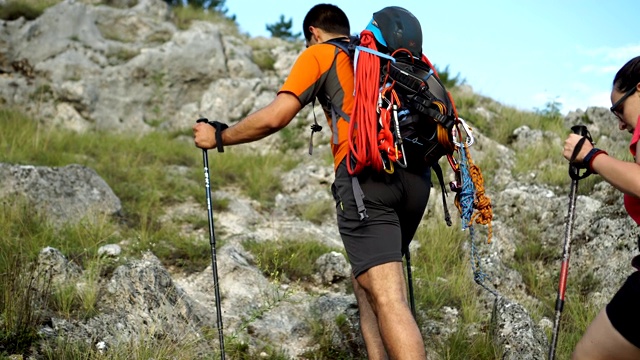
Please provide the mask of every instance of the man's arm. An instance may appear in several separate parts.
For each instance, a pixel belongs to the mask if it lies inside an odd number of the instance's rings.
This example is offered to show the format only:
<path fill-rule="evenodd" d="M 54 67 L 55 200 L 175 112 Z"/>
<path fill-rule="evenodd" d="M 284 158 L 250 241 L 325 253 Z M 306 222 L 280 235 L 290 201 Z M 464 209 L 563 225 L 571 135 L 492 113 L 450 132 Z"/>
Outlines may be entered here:
<path fill-rule="evenodd" d="M 232 145 L 256 141 L 276 132 L 288 125 L 298 112 L 302 109 L 302 105 L 296 96 L 290 93 L 283 92 L 279 94 L 269 105 L 249 115 L 245 118 L 222 132 L 223 145 Z M 195 145 L 200 148 L 205 149 L 211 149 L 216 147 L 215 134 L 215 129 L 211 126 L 205 123 L 196 123 L 193 127 Z"/>

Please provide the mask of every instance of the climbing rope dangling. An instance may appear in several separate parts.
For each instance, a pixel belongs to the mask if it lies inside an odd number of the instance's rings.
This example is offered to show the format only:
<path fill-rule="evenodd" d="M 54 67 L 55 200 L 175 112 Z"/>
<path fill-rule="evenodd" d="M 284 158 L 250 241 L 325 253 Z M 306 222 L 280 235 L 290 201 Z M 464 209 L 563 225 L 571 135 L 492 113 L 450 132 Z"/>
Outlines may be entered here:
<path fill-rule="evenodd" d="M 479 167 L 475 165 L 471 158 L 469 148 L 466 143 L 460 142 L 463 148 L 459 150 L 461 160 L 459 165 L 462 185 L 461 190 L 456 199 L 456 204 L 461 214 L 462 222 L 462 230 L 469 229 L 471 250 L 470 259 L 474 276 L 474 281 L 495 296 L 499 296 L 497 291 L 487 286 L 484 282 L 491 277 L 482 270 L 480 255 L 477 248 L 475 238 L 475 231 L 473 227 L 474 223 L 480 224 L 488 226 L 488 237 L 487 242 L 491 243 L 492 233 L 493 235 L 491 222 L 493 215 L 490 199 L 486 196 L 484 188 L 484 181 Z"/>

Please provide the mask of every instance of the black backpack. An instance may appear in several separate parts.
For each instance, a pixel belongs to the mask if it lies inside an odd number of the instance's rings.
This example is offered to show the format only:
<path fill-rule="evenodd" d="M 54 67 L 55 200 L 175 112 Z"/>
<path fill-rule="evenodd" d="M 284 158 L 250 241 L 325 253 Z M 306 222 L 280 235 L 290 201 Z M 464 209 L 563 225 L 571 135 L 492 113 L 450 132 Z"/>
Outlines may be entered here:
<path fill-rule="evenodd" d="M 378 87 L 387 91 L 382 97 L 383 106 L 390 105 L 395 99 L 399 106 L 394 111 L 391 127 L 399 154 L 394 160 L 390 160 L 388 155 L 382 154 L 385 171 L 393 168 L 394 164 L 415 172 L 423 172 L 437 164 L 441 157 L 453 154 L 455 150 L 453 135 L 453 127 L 458 121 L 456 110 L 447 90 L 439 78 L 436 70 L 421 51 L 422 34 L 419 22 L 411 13 L 400 7 L 392 6 L 375 13 L 369 26 L 359 35 L 353 36 L 347 41 L 343 38 L 330 40 L 326 42 L 339 48 L 350 56 L 357 72 L 358 51 L 372 53 L 380 58 L 380 66 Z M 361 46 L 362 36 L 372 35 L 375 37 L 377 52 Z M 336 116 L 351 121 L 341 110 L 331 108 L 334 125 Z"/>
<path fill-rule="evenodd" d="M 423 173 L 432 169 L 436 174 L 441 185 L 447 223 L 450 224 L 450 217 L 446 208 L 446 189 L 439 161 L 445 155 L 456 175 L 456 181 L 450 182 L 450 188 L 457 193 L 461 184 L 459 170 L 453 155 L 457 148 L 454 137 L 460 120 L 451 97 L 439 77 L 435 68 L 421 52 L 422 34 L 419 22 L 412 14 L 403 8 L 392 6 L 375 13 L 369 26 L 358 35 L 326 41 L 344 51 L 351 59 L 357 75 L 359 56 L 364 52 L 374 55 L 380 59 L 379 77 L 377 84 L 380 90 L 383 106 L 397 104 L 392 110 L 390 129 L 392 133 L 397 154 L 393 158 L 381 150 L 380 154 L 385 172 L 393 172 L 396 165 L 413 172 Z M 351 118 L 328 102 L 334 125 L 339 117 L 351 122 Z M 376 51 L 363 47 L 363 39 L 369 42 L 375 37 Z M 347 158 L 353 163 L 357 163 L 352 153 Z M 316 131 L 322 128 L 316 124 L 312 128 Z M 350 169 L 353 176 L 357 170 Z M 377 112 L 381 113 L 379 106 Z"/>

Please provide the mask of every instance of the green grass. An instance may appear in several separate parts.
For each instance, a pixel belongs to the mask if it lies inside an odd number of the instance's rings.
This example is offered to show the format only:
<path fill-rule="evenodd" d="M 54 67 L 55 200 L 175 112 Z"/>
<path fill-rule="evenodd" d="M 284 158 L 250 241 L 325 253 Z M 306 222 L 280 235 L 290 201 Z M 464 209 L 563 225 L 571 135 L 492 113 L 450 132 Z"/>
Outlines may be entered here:
<path fill-rule="evenodd" d="M 36 206 L 20 198 L 10 198 L 4 200 L 0 206 L 0 228 L 4 230 L 0 241 L 0 272 L 4 273 L 9 272 L 8 265 L 13 256 L 18 256 L 27 262 L 35 259 L 42 248 L 49 246 L 62 250 L 67 257 L 81 266 L 97 251 L 99 246 L 119 238 L 115 235 L 117 226 L 107 220 L 89 225 L 82 222 L 65 226 L 61 228 L 55 228 L 47 222 L 43 215 L 36 212 Z"/>
<path fill-rule="evenodd" d="M 165 359 L 186 360 L 203 358 L 214 359 L 216 355 L 214 351 L 211 351 L 210 357 L 203 357 L 198 355 L 197 341 L 186 339 L 178 341 L 141 335 L 143 338 L 139 340 L 132 340 L 106 349 L 101 352 L 94 346 L 83 341 L 75 341 L 70 339 L 60 338 L 48 343 L 43 349 L 43 359 L 52 360 L 97 360 L 101 359 L 112 360 L 134 360 Z"/>
<path fill-rule="evenodd" d="M 461 305 L 475 298 L 475 293 L 469 291 L 469 283 L 465 284 L 468 265 L 466 254 L 462 252 L 461 246 L 466 239 L 458 226 L 447 227 L 440 219 L 426 219 L 416 233 L 415 239 L 421 244 L 421 248 L 412 255 L 413 276 L 416 284 L 424 282 L 425 286 L 416 286 L 415 299 L 420 308 L 425 310 L 432 316 L 439 317 L 440 309 L 444 306 L 449 306 L 461 309 Z"/>
<path fill-rule="evenodd" d="M 263 71 L 271 71 L 275 69 L 274 67 L 276 59 L 270 52 L 266 51 L 258 51 L 254 50 L 252 54 L 252 61 Z"/>
<path fill-rule="evenodd" d="M 116 225 L 107 221 L 89 225 L 82 223 L 55 228 L 49 224 L 42 214 L 37 213 L 34 206 L 23 199 L 17 197 L 4 199 L 0 205 L 0 227 L 4 235 L 0 238 L 0 312 L 2 320 L 0 328 L 0 342 L 14 345 L 4 350 L 10 353 L 25 353 L 32 343 L 40 339 L 37 332 L 43 319 L 45 309 L 49 309 L 64 318 L 89 318 L 97 313 L 96 304 L 99 298 L 98 289 L 99 275 L 104 267 L 102 261 L 95 256 L 98 247 L 108 241 L 118 239 L 114 235 Z M 73 283 L 51 283 L 47 276 L 36 272 L 35 261 L 41 249 L 47 246 L 51 246 L 61 250 L 71 260 L 87 269 L 79 280 L 84 286 L 78 287 Z"/>
<path fill-rule="evenodd" d="M 572 287 L 568 287 L 565 297 L 565 303 L 561 318 L 560 329 L 558 336 L 558 343 L 556 353 L 556 359 L 569 359 L 579 340 L 585 332 L 587 327 L 596 316 L 601 309 L 587 305 L 589 303 L 586 297 L 582 296 L 572 289 Z M 551 340 L 552 332 L 550 329 L 547 333 L 548 338 Z"/>
<path fill-rule="evenodd" d="M 0 6 L 0 19 L 9 21 L 19 19 L 17 18 L 23 17 L 27 20 L 33 20 L 40 16 L 46 9 L 61 2 L 61 0 L 8 0 L 4 5 Z"/>
<path fill-rule="evenodd" d="M 311 222 L 317 225 L 319 225 L 326 221 L 333 219 L 335 212 L 335 202 L 332 200 L 316 200 L 309 203 L 300 204 L 294 207 L 293 213 L 297 216 L 303 219 Z"/>
<path fill-rule="evenodd" d="M 502 359 L 502 351 L 494 344 L 489 332 L 478 334 L 471 337 L 463 330 L 459 330 L 452 334 L 442 343 L 438 344 L 437 348 L 441 359 L 452 360 L 483 359 Z"/>
<path fill-rule="evenodd" d="M 307 280 L 311 280 L 311 275 L 316 271 L 315 266 L 315 261 L 322 255 L 334 251 L 340 251 L 313 240 L 297 240 L 282 239 L 275 241 L 271 241 L 259 242 L 252 240 L 243 241 L 243 246 L 256 257 L 256 264 L 266 276 L 278 281 L 288 280 L 290 281 Z"/>
<path fill-rule="evenodd" d="M 317 346 L 312 350 L 307 351 L 301 355 L 303 358 L 313 360 L 329 359 L 336 360 L 354 360 L 367 359 L 360 355 L 355 339 L 351 338 L 353 331 L 345 314 L 338 314 L 334 320 L 335 328 L 327 324 L 321 320 L 321 314 L 313 314 L 307 321 L 308 326 L 312 329 Z M 335 341 L 337 337 L 340 341 Z"/>
<path fill-rule="evenodd" d="M 489 326 L 489 317 L 483 315 L 477 301 L 479 292 L 483 290 L 474 283 L 470 275 L 469 255 L 461 247 L 468 239 L 468 232 L 461 232 L 459 224 L 455 223 L 449 228 L 441 219 L 432 217 L 424 220 L 415 237 L 421 247 L 411 255 L 415 293 L 416 308 L 418 309 L 418 324 L 423 323 L 430 319 L 440 319 L 442 315 L 441 309 L 445 306 L 453 307 L 460 312 L 460 324 L 458 330 L 448 338 L 425 339 L 426 342 L 435 343 L 439 355 L 445 359 L 498 359 L 499 349 L 485 333 L 471 334 L 464 327 L 469 324 L 480 324 L 485 328 Z M 481 240 L 478 246 L 483 246 Z"/>
<path fill-rule="evenodd" d="M 477 129 L 483 134 L 495 141 L 504 145 L 511 144 L 513 131 L 517 128 L 525 125 L 533 129 L 537 129 L 545 131 L 550 131 L 556 134 L 563 136 L 571 131 L 565 126 L 563 118 L 554 113 L 521 111 L 514 108 L 504 106 L 491 100 L 475 94 L 460 93 L 456 88 L 452 88 L 452 92 L 459 115 L 467 121 L 473 129 Z M 490 112 L 492 116 L 488 118 L 476 114 L 476 108 L 481 107 Z"/>
<path fill-rule="evenodd" d="M 287 150 L 297 150 L 307 146 L 308 139 L 300 133 L 299 129 L 295 129 L 290 125 L 280 130 L 279 134 L 282 144 L 281 149 L 283 152 Z"/>
<path fill-rule="evenodd" d="M 524 149 L 516 153 L 516 161 L 512 172 L 517 175 L 527 175 L 531 173 L 535 173 L 535 182 L 547 184 L 554 186 L 562 186 L 567 184 L 571 180 L 568 174 L 569 163 L 561 155 L 561 148 L 558 149 L 556 156 L 552 157 L 549 156 L 550 149 L 545 146 L 540 146 L 540 144 L 535 144 Z"/>
<path fill-rule="evenodd" d="M 225 343 L 225 353 L 228 358 L 236 360 L 251 360 L 255 359 L 278 360 L 289 360 L 290 358 L 284 350 L 276 346 L 268 345 L 260 348 L 254 349 L 251 348 L 248 343 L 235 339 Z"/>
<path fill-rule="evenodd" d="M 145 237 L 140 237 L 137 242 L 131 244 L 130 253 L 138 254 L 150 249 L 162 261 L 163 265 L 172 269 L 179 269 L 186 274 L 202 271 L 211 263 L 211 246 L 209 241 L 198 240 L 191 238 L 185 238 L 178 233 L 176 229 L 165 227 L 159 231 L 152 233 Z M 223 245 L 223 241 L 216 241 L 216 247 L 218 248 Z M 221 232 L 216 232 L 217 239 L 220 239 Z"/>
<path fill-rule="evenodd" d="M 73 163 L 81 164 L 96 170 L 112 188 L 122 202 L 129 221 L 148 229 L 165 206 L 184 201 L 188 196 L 205 203 L 202 151 L 168 133 L 155 132 L 144 135 L 131 135 L 96 132 L 80 134 L 44 126 L 15 111 L 0 108 L 0 121 L 3 125 L 3 131 L 0 135 L 0 162 L 48 166 L 62 166 Z M 237 184 L 256 200 L 269 203 L 274 201 L 274 197 L 280 190 L 280 172 L 293 168 L 299 162 L 292 158 L 284 160 L 278 155 L 259 156 L 231 148 L 223 154 L 212 153 L 209 157 L 212 190 L 231 184 Z M 182 167 L 186 169 L 184 176 L 177 176 L 169 171 L 175 167 Z"/>
<path fill-rule="evenodd" d="M 28 352 L 32 344 L 40 339 L 38 333 L 40 324 L 43 320 L 43 313 L 37 309 L 47 302 L 51 280 L 45 276 L 37 276 L 35 264 L 25 262 L 20 253 L 2 253 L 3 259 L 1 263 L 2 269 L 0 273 L 0 320 L 0 342 L 5 350 L 0 351 L 0 356 L 7 354 L 20 354 Z"/>
<path fill-rule="evenodd" d="M 516 245 L 513 262 L 506 264 L 520 273 L 529 295 L 536 299 L 535 301 L 525 301 L 521 304 L 526 307 L 535 323 L 545 317 L 553 320 L 555 313 L 555 305 L 558 289 L 562 250 L 561 248 L 554 249 L 543 245 L 545 233 L 539 228 L 540 219 L 534 214 L 524 212 L 510 220 L 509 224 L 517 228 L 515 241 Z M 582 274 L 575 271 L 569 271 L 565 297 L 565 304 L 562 316 L 557 351 L 557 359 L 568 359 L 580 338 L 599 310 L 590 305 L 586 296 L 601 287 L 600 281 L 591 270 Z M 551 329 L 547 330 L 547 338 L 551 339 Z"/>
<path fill-rule="evenodd" d="M 19 196 L 3 198 L 0 205 L 0 283 L 3 296 L 0 300 L 0 339 L 15 345 L 0 354 L 27 353 L 32 344 L 40 339 L 37 333 L 42 321 L 42 314 L 33 311 L 32 304 L 43 304 L 58 317 L 73 319 L 86 319 L 96 315 L 100 294 L 99 282 L 124 260 L 101 259 L 96 252 L 101 245 L 124 243 L 122 259 L 135 258 L 143 251 L 152 250 L 168 268 L 188 273 L 205 269 L 211 262 L 209 241 L 181 236 L 180 226 L 187 222 L 194 229 L 207 228 L 202 151 L 177 135 L 166 133 L 150 133 L 145 135 L 113 134 L 98 132 L 76 133 L 41 124 L 17 111 L 2 108 L 0 114 L 3 130 L 0 134 L 0 163 L 46 166 L 61 166 L 76 163 L 91 167 L 109 184 L 122 203 L 123 215 L 117 218 L 107 217 L 60 226 L 49 223 L 36 205 Z M 224 154 L 210 153 L 211 186 L 213 191 L 233 184 L 268 206 L 280 189 L 280 174 L 296 165 L 298 161 L 282 159 L 282 155 L 262 156 L 228 148 Z M 22 276 L 30 271 L 40 250 L 47 246 L 57 248 L 69 259 L 84 269 L 80 279 L 81 286 L 62 284 L 29 284 L 38 277 Z M 141 359 L 182 354 L 183 344 L 171 344 L 169 349 L 153 343 L 127 344 L 113 351 L 109 358 L 127 358 L 126 353 L 139 351 Z M 196 200 L 203 208 L 201 219 L 191 215 L 174 223 L 159 220 L 168 207 L 191 198 Z M 50 358 L 84 358 L 93 359 L 103 355 L 84 351 L 78 344 L 68 343 L 50 344 Z M 213 204 L 215 210 L 226 209 L 230 199 L 214 199 Z M 183 359 L 194 358 L 185 351 Z M 218 246 L 224 243 L 224 239 L 218 239 Z M 270 353 L 279 354 L 277 348 Z"/>
<path fill-rule="evenodd" d="M 113 261 L 97 257 L 87 262 L 85 266 L 84 279 L 80 286 L 76 289 L 79 303 L 80 316 L 86 319 L 90 318 L 98 314 L 97 306 L 100 295 L 100 278 L 106 268 L 107 269 Z"/>
<path fill-rule="evenodd" d="M 235 35 L 240 37 L 240 35 L 237 25 L 234 20 L 229 18 L 217 11 L 206 11 L 203 9 L 190 6 L 177 6 L 172 8 L 175 15 L 173 20 L 175 24 L 179 29 L 184 30 L 188 29 L 194 21 L 203 21 L 226 24 L 223 30 Z"/>

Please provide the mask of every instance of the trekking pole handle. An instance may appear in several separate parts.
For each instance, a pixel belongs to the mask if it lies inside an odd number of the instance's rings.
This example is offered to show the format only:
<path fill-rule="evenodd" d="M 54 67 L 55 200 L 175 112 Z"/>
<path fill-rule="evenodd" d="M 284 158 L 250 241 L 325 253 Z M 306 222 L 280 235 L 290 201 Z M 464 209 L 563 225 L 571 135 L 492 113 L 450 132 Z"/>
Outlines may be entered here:
<path fill-rule="evenodd" d="M 588 136 L 589 134 L 587 127 L 584 125 L 575 125 L 571 127 L 571 129 L 574 134 L 577 134 L 583 136 Z"/>
<path fill-rule="evenodd" d="M 580 168 L 585 168 L 574 163 L 575 158 L 580 151 L 584 142 L 588 140 L 592 145 L 593 141 L 591 135 L 585 125 L 575 125 L 571 127 L 571 131 L 575 134 L 579 135 L 583 137 L 576 145 L 573 152 L 570 162 L 569 167 L 569 174 L 571 178 L 575 181 L 583 179 L 592 174 L 592 172 L 588 169 L 581 175 L 579 174 Z"/>
<path fill-rule="evenodd" d="M 229 125 L 216 121 L 210 121 L 206 118 L 200 118 L 195 122 L 199 123 L 203 122 L 208 124 L 213 127 L 216 131 L 215 135 L 217 148 L 218 152 L 224 152 L 222 137 L 222 132 L 229 127 L 227 126 Z"/>

